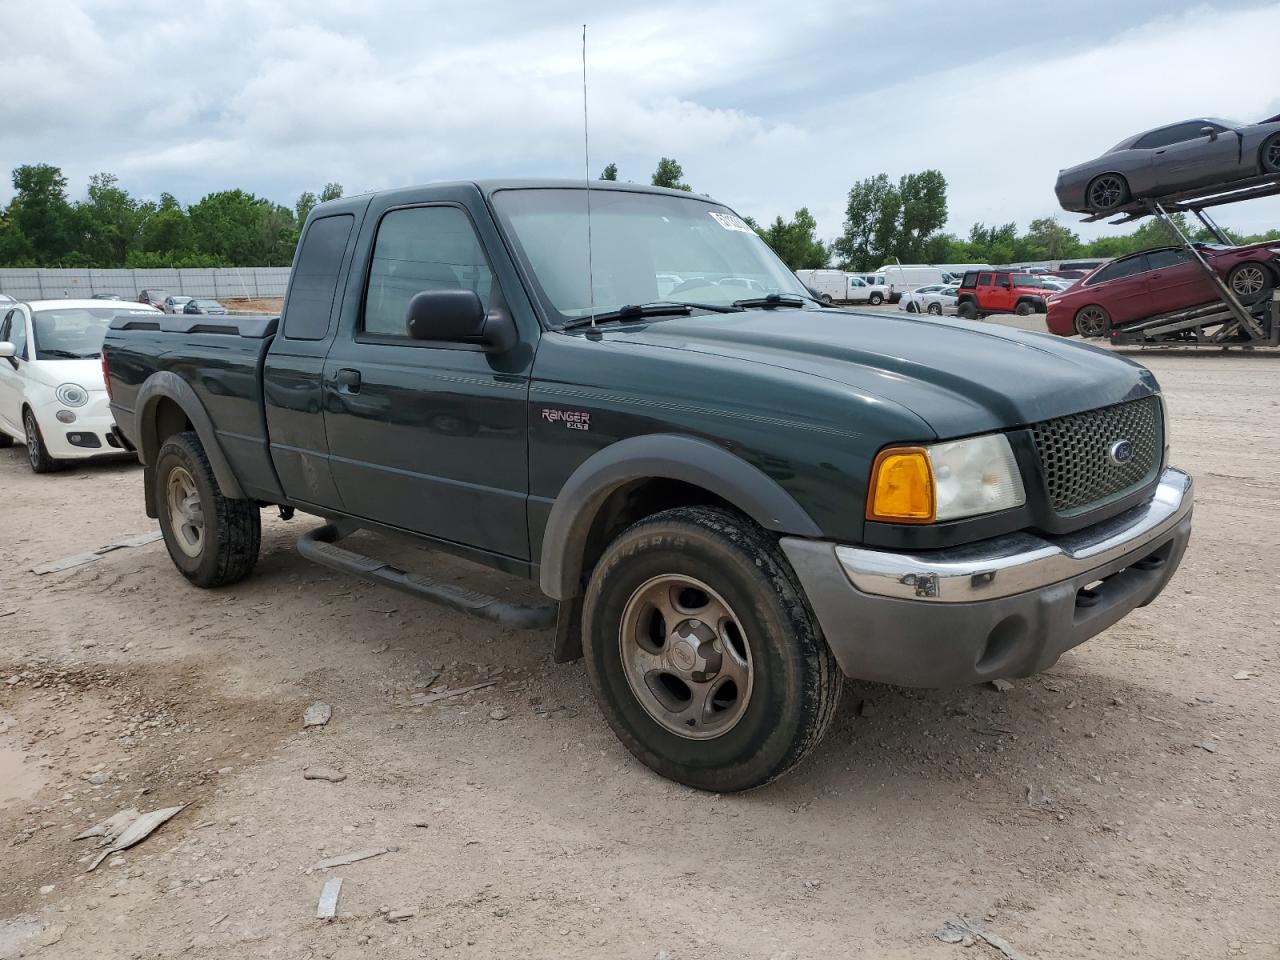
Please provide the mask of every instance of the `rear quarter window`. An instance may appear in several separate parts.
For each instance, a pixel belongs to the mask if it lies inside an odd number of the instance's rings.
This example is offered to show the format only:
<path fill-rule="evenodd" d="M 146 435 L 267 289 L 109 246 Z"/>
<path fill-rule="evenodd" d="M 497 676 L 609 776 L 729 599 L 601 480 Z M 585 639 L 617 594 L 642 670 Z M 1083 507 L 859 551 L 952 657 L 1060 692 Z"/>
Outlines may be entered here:
<path fill-rule="evenodd" d="M 312 222 L 305 235 L 293 274 L 284 319 L 284 337 L 296 340 L 323 340 L 327 334 L 340 271 L 354 221 L 353 215 L 346 214 L 321 218 Z"/>

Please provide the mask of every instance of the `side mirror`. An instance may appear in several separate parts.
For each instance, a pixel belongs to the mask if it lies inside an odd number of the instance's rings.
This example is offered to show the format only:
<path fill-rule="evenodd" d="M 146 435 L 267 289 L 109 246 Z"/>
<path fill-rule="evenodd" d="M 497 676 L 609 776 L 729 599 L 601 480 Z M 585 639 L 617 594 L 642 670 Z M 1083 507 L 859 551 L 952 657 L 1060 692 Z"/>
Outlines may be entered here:
<path fill-rule="evenodd" d="M 517 339 L 514 322 L 506 310 L 496 309 L 487 312 L 475 291 L 464 289 L 423 290 L 412 298 L 406 311 L 406 329 L 410 337 L 417 340 L 477 344 L 489 353 L 501 353 L 513 348 Z"/>
<path fill-rule="evenodd" d="M 1210 141 L 1216 141 L 1218 138 L 1218 131 L 1216 128 L 1209 126 L 1205 126 L 1200 129 L 1200 136 L 1207 136 Z"/>
<path fill-rule="evenodd" d="M 0 342 L 0 359 L 7 359 L 9 363 L 15 370 L 19 367 L 16 358 L 16 346 L 11 342 Z"/>

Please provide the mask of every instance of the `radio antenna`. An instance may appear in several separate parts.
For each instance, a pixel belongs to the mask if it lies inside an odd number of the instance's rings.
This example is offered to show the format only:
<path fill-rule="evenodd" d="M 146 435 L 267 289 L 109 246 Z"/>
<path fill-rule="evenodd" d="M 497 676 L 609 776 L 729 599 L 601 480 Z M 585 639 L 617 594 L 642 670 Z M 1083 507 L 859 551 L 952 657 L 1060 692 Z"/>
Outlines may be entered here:
<path fill-rule="evenodd" d="M 590 320 L 592 329 L 596 327 L 594 292 L 592 234 L 591 207 L 590 193 L 591 189 L 591 172 L 589 156 L 589 139 L 587 81 L 587 54 L 586 50 L 587 34 L 587 25 L 584 24 L 582 34 L 583 115 L 584 127 L 584 172 L 586 188 L 586 208 L 588 251 L 588 273 Z"/>

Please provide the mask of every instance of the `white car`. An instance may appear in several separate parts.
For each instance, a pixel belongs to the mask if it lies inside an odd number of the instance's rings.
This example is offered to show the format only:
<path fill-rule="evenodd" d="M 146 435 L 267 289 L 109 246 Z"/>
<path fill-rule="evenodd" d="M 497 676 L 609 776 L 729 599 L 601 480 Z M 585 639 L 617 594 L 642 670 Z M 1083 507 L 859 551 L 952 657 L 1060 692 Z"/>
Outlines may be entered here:
<path fill-rule="evenodd" d="M 187 296 L 178 296 L 170 295 L 165 298 L 163 304 L 163 312 L 172 315 L 179 315 L 183 314 L 185 305 L 194 298 Z"/>
<path fill-rule="evenodd" d="M 114 424 L 103 378 L 100 356 L 105 333 L 112 318 L 120 314 L 154 316 L 161 312 L 148 305 L 71 299 L 30 301 L 14 304 L 0 315 L 0 447 L 11 447 L 15 440 L 25 444 L 31 468 L 36 473 L 54 472 L 68 461 L 126 454 L 113 430 Z"/>
<path fill-rule="evenodd" d="M 938 283 L 925 285 L 902 295 L 898 303 L 898 308 L 910 313 L 926 312 L 927 303 L 932 302 L 929 298 L 939 294 L 946 289 L 955 289 L 946 284 Z"/>

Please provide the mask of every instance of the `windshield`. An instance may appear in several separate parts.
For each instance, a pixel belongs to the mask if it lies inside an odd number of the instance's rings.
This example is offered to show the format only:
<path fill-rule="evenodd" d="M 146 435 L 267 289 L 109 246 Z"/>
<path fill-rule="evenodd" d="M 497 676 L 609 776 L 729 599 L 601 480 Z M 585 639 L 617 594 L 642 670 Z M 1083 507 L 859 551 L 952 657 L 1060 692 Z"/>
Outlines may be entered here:
<path fill-rule="evenodd" d="M 41 310 L 33 312 L 34 355 L 37 360 L 93 358 L 100 356 L 103 342 L 110 320 L 121 312 L 119 307 L 105 307 L 99 308 L 65 308 Z M 148 310 L 148 316 L 155 315 Z"/>
<path fill-rule="evenodd" d="M 591 270 L 594 282 L 594 305 L 588 288 L 587 191 L 576 189 L 499 190 L 493 197 L 494 207 L 533 278 L 542 303 L 555 323 L 656 301 L 727 306 L 739 300 L 777 294 L 809 298 L 806 289 L 750 227 L 724 206 L 689 198 L 612 190 L 591 191 Z"/>

